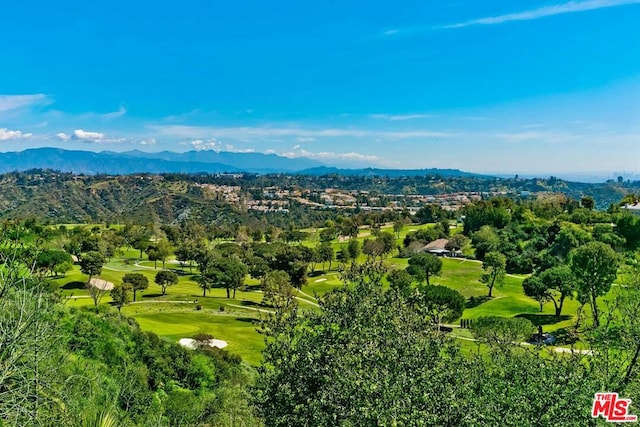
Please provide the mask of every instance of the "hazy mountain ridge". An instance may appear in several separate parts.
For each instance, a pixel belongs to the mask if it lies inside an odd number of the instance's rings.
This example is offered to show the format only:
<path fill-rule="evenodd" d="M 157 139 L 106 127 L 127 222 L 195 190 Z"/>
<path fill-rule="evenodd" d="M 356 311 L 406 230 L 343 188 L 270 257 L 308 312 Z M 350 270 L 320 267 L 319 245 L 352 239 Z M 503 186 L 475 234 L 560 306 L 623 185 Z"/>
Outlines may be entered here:
<path fill-rule="evenodd" d="M 293 173 L 317 176 L 335 174 L 346 176 L 386 176 L 391 177 L 437 175 L 444 177 L 479 177 L 483 175 L 452 169 L 418 169 L 412 170 L 369 168 L 341 168 L 325 165 L 315 160 L 302 157 L 298 158 L 290 158 L 273 154 L 222 152 L 208 150 L 177 153 L 167 151 L 152 153 L 135 150 L 126 152 L 115 152 L 109 151 L 97 152 L 51 148 L 37 148 L 16 152 L 0 153 L 0 173 L 38 169 L 47 169 L 80 174 L 99 174 L 122 175 L 137 173 L 201 173 L 245 172 L 262 174 L 275 173 Z"/>

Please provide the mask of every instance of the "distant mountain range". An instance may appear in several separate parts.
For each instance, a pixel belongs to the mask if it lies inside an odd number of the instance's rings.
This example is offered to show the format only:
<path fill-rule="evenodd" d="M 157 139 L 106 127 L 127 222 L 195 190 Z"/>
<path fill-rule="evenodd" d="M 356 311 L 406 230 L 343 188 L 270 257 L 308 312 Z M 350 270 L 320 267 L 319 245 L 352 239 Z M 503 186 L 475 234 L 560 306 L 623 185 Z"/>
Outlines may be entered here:
<path fill-rule="evenodd" d="M 87 151 L 67 150 L 55 148 L 37 148 L 16 152 L 0 153 L 0 173 L 38 169 L 49 169 L 80 174 L 101 174 L 122 175 L 136 173 L 230 173 L 243 172 L 264 174 L 269 173 L 293 173 L 309 175 L 322 175 L 335 174 L 347 176 L 385 176 L 394 177 L 405 176 L 438 175 L 446 177 L 478 177 L 479 175 L 454 169 L 432 169 L 410 170 L 380 169 L 342 169 L 325 165 L 315 160 L 304 158 L 290 158 L 272 154 L 205 151 L 191 151 L 182 153 L 164 152 L 151 153 L 134 150 L 120 153 L 103 151 L 98 153 Z"/>

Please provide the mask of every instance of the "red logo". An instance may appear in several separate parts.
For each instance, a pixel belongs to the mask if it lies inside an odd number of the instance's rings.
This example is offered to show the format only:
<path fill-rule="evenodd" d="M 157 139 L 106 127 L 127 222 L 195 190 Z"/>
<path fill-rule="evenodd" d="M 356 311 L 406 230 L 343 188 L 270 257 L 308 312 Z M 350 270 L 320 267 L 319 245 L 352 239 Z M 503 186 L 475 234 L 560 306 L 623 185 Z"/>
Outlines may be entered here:
<path fill-rule="evenodd" d="M 593 403 L 592 412 L 592 417 L 597 418 L 601 416 L 608 422 L 637 422 L 638 420 L 637 416 L 629 414 L 629 408 L 631 404 L 631 399 L 620 399 L 617 393 L 596 393 Z"/>

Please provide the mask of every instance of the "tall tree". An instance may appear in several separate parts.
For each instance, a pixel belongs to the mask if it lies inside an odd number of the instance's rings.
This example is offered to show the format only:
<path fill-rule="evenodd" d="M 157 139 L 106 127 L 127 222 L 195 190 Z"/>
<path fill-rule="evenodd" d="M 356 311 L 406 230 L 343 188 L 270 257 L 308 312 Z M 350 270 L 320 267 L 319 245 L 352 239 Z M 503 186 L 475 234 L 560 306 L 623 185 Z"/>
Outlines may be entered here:
<path fill-rule="evenodd" d="M 164 270 L 166 260 L 168 256 L 172 253 L 172 249 L 171 245 L 167 239 L 160 239 L 157 243 L 155 247 L 157 254 L 158 260 L 162 261 L 162 267 Z"/>
<path fill-rule="evenodd" d="M 503 283 L 506 271 L 506 257 L 501 253 L 493 251 L 486 254 L 482 266 L 483 270 L 487 273 L 482 274 L 481 281 L 486 284 L 489 289 L 488 297 L 492 297 L 492 292 L 495 285 L 502 285 Z"/>
<path fill-rule="evenodd" d="M 525 294 L 539 302 L 542 310 L 542 305 L 548 301 L 553 302 L 555 310 L 555 316 L 559 319 L 561 315 L 565 299 L 572 298 L 576 290 L 576 279 L 570 267 L 565 265 L 561 265 L 547 269 L 528 278 L 523 283 L 523 287 Z"/>
<path fill-rule="evenodd" d="M 619 261 L 618 257 L 614 250 L 608 245 L 600 242 L 591 242 L 579 247 L 572 252 L 570 256 L 570 265 L 574 275 L 577 280 L 577 289 L 579 298 L 583 300 L 588 300 L 592 310 L 594 326 L 599 326 L 599 314 L 597 298 L 606 294 L 610 289 L 613 282 L 616 278 Z"/>
<path fill-rule="evenodd" d="M 292 311 L 296 306 L 296 290 L 291 286 L 289 277 L 287 273 L 283 271 L 276 270 L 266 274 L 262 280 L 263 300 L 263 304 L 270 306 L 276 309 L 276 311 Z"/>
<path fill-rule="evenodd" d="M 177 284 L 179 280 L 177 274 L 171 271 L 163 270 L 158 272 L 155 276 L 155 283 L 161 287 L 163 296 L 166 295 L 166 291 L 167 287 L 172 286 Z"/>
<path fill-rule="evenodd" d="M 412 283 L 414 279 L 412 275 L 405 270 L 396 269 L 391 271 L 387 275 L 387 280 L 390 284 L 390 288 L 406 296 L 411 292 Z"/>
<path fill-rule="evenodd" d="M 238 259 L 231 257 L 216 257 L 213 261 L 201 274 L 201 286 L 203 289 L 203 296 L 206 296 L 206 290 L 215 285 L 226 288 L 227 298 L 231 298 L 230 291 L 233 290 L 233 299 L 236 295 L 236 291 L 244 282 L 245 275 L 247 274 L 247 267 Z"/>
<path fill-rule="evenodd" d="M 121 312 L 121 308 L 125 305 L 130 301 L 130 297 L 129 293 L 130 287 L 126 283 L 122 283 L 122 284 L 114 286 L 110 293 L 113 303 L 117 308 L 119 313 Z"/>
<path fill-rule="evenodd" d="M 90 282 L 91 278 L 100 274 L 104 265 L 106 261 L 104 255 L 101 253 L 96 251 L 92 251 L 83 255 L 79 263 L 81 272 L 89 276 L 87 283 Z"/>
<path fill-rule="evenodd" d="M 122 281 L 126 284 L 130 286 L 133 291 L 133 297 L 134 295 L 133 301 L 136 301 L 136 291 L 142 291 L 148 288 L 149 282 L 146 276 L 140 273 L 128 273 L 123 276 Z"/>
<path fill-rule="evenodd" d="M 435 255 L 426 253 L 419 253 L 409 258 L 407 271 L 415 277 L 419 281 L 426 280 L 426 285 L 431 285 L 430 280 L 432 276 L 440 274 L 443 265 L 442 260 Z"/>
<path fill-rule="evenodd" d="M 323 263 L 323 269 L 325 263 L 328 262 L 329 264 L 329 272 L 331 269 L 331 264 L 335 257 L 334 249 L 329 242 L 322 242 L 317 249 L 317 253 L 319 261 Z"/>

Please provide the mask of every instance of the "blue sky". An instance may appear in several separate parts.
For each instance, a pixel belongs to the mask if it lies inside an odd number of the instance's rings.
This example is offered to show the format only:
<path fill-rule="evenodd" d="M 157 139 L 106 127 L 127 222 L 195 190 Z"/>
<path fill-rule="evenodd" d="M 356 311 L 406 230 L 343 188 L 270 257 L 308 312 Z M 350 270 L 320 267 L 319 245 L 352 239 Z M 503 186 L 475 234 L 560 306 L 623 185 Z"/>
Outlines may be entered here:
<path fill-rule="evenodd" d="M 307 156 L 330 164 L 403 168 L 441 167 L 483 172 L 640 172 L 640 0 L 492 1 L 453 0 L 448 2 L 355 0 L 342 2 L 258 1 L 66 1 L 63 6 L 56 2 L 26 0 L 4 5 L 0 36 L 0 152 L 47 146 L 98 151 L 159 151 L 214 150 L 272 152 L 291 157 Z"/>

